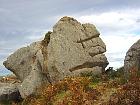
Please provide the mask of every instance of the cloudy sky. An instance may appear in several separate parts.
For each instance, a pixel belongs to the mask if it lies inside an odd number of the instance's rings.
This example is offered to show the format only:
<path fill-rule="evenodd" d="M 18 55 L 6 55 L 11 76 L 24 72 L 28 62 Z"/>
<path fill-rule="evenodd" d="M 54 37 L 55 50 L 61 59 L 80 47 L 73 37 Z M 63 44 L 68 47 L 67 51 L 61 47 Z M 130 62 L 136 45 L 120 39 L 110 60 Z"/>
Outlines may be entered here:
<path fill-rule="evenodd" d="M 130 46 L 140 38 L 140 0 L 0 0 L 0 75 L 9 73 L 9 71 L 5 69 L 2 63 L 8 55 L 12 53 L 17 49 L 23 46 L 26 46 L 33 42 L 37 40 L 41 40 L 44 36 L 44 35 L 48 30 L 52 30 L 52 26 L 63 16 L 71 16 L 75 18 L 79 21 L 83 23 L 91 23 L 95 25 L 100 32 L 103 40 L 107 46 L 107 50 L 106 54 L 110 63 L 109 66 L 113 66 L 113 67 L 117 68 L 122 66 L 126 51 L 128 50 Z"/>

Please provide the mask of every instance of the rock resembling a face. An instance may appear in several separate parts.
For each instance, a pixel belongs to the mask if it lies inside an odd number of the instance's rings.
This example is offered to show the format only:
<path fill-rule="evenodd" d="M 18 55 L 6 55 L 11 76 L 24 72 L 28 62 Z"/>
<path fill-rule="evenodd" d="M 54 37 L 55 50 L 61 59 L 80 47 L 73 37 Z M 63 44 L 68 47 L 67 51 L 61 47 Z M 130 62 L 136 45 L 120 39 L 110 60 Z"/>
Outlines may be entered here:
<path fill-rule="evenodd" d="M 93 72 L 97 71 L 101 72 L 107 65 L 108 63 L 107 59 L 103 53 L 106 51 L 106 47 L 104 43 L 100 37 L 99 38 L 100 33 L 99 33 L 94 25 L 90 24 L 82 24 L 80 23 L 76 20 L 72 18 L 68 17 L 64 17 L 54 26 L 52 34 L 50 36 L 50 40 L 47 50 L 48 48 L 48 69 L 50 76 L 53 80 L 58 80 L 58 78 L 64 78 L 64 76 L 71 75 L 76 75 L 82 72 L 87 71 L 93 71 Z"/>

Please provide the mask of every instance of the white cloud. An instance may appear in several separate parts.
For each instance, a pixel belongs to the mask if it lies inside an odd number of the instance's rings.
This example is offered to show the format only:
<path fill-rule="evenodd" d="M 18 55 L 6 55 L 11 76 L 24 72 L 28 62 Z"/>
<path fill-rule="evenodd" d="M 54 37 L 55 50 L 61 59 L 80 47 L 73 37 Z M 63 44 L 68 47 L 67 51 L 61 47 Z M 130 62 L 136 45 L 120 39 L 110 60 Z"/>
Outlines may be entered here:
<path fill-rule="evenodd" d="M 36 41 L 40 39 L 40 40 L 43 39 L 43 36 L 31 35 L 26 38 L 30 40 Z"/>
<path fill-rule="evenodd" d="M 3 61 L 5 60 L 1 60 L 0 63 L 0 68 L 5 67 L 3 65 Z"/>
<path fill-rule="evenodd" d="M 110 30 L 120 31 L 121 30 L 126 30 L 127 28 L 127 32 L 129 27 L 129 31 L 134 30 L 136 27 L 137 29 L 137 27 L 139 23 L 137 23 L 137 20 L 140 19 L 140 9 L 134 10 L 135 9 L 130 10 L 132 9 L 125 9 L 123 10 L 109 11 L 107 12 L 95 14 L 87 15 L 78 17 L 80 18 L 78 19 L 82 22 L 87 22 L 92 23 L 104 29 L 108 28 Z"/>
<path fill-rule="evenodd" d="M 107 49 L 107 50 L 106 54 L 110 64 L 108 65 L 111 66 L 112 66 L 116 68 L 123 66 L 123 63 L 126 53 L 132 44 L 136 42 L 140 37 L 140 36 L 136 35 L 132 36 L 134 35 L 128 35 L 130 34 L 122 36 L 121 35 L 111 34 L 113 35 L 103 36 L 102 37 L 102 38 L 106 45 Z"/>

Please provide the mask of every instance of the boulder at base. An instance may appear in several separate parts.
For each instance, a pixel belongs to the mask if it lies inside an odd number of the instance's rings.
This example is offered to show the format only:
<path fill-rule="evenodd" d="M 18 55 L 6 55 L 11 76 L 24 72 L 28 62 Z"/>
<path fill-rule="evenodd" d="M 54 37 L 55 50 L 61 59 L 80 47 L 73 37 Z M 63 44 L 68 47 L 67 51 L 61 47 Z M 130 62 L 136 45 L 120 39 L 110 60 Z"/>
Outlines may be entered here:
<path fill-rule="evenodd" d="M 31 71 L 30 75 L 26 77 L 26 78 L 22 83 L 22 84 L 18 86 L 19 91 L 22 97 L 24 98 L 32 94 L 35 94 L 38 87 L 44 85 L 44 84 L 48 84 L 47 79 L 45 75 L 45 74 L 40 73 L 40 71 L 36 71 L 34 70 L 32 71 Z"/>
<path fill-rule="evenodd" d="M 10 84 L 6 83 L 0 83 L 0 102 L 3 101 L 17 101 L 21 99 L 21 97 L 18 89 L 16 84 L 14 84 L 8 83 Z"/>

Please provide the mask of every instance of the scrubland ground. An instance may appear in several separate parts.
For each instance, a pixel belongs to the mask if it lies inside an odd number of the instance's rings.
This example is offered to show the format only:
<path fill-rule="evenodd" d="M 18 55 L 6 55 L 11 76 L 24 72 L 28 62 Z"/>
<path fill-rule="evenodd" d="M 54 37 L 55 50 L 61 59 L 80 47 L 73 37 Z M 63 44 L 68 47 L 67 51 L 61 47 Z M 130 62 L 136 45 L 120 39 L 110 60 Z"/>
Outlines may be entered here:
<path fill-rule="evenodd" d="M 58 105 L 140 105 L 140 79 L 138 74 L 133 72 L 128 81 L 125 80 L 123 73 L 123 68 L 121 68 L 116 71 L 112 71 L 111 73 L 100 75 L 94 75 L 91 73 L 82 73 L 80 77 L 66 78 L 61 81 L 58 82 L 48 86 L 44 86 L 39 88 L 37 94 L 38 95 L 33 95 L 29 96 L 25 99 L 20 102 L 16 103 L 17 102 L 10 102 L 5 104 L 10 105 Z M 136 70 L 131 70 L 134 71 Z"/>

